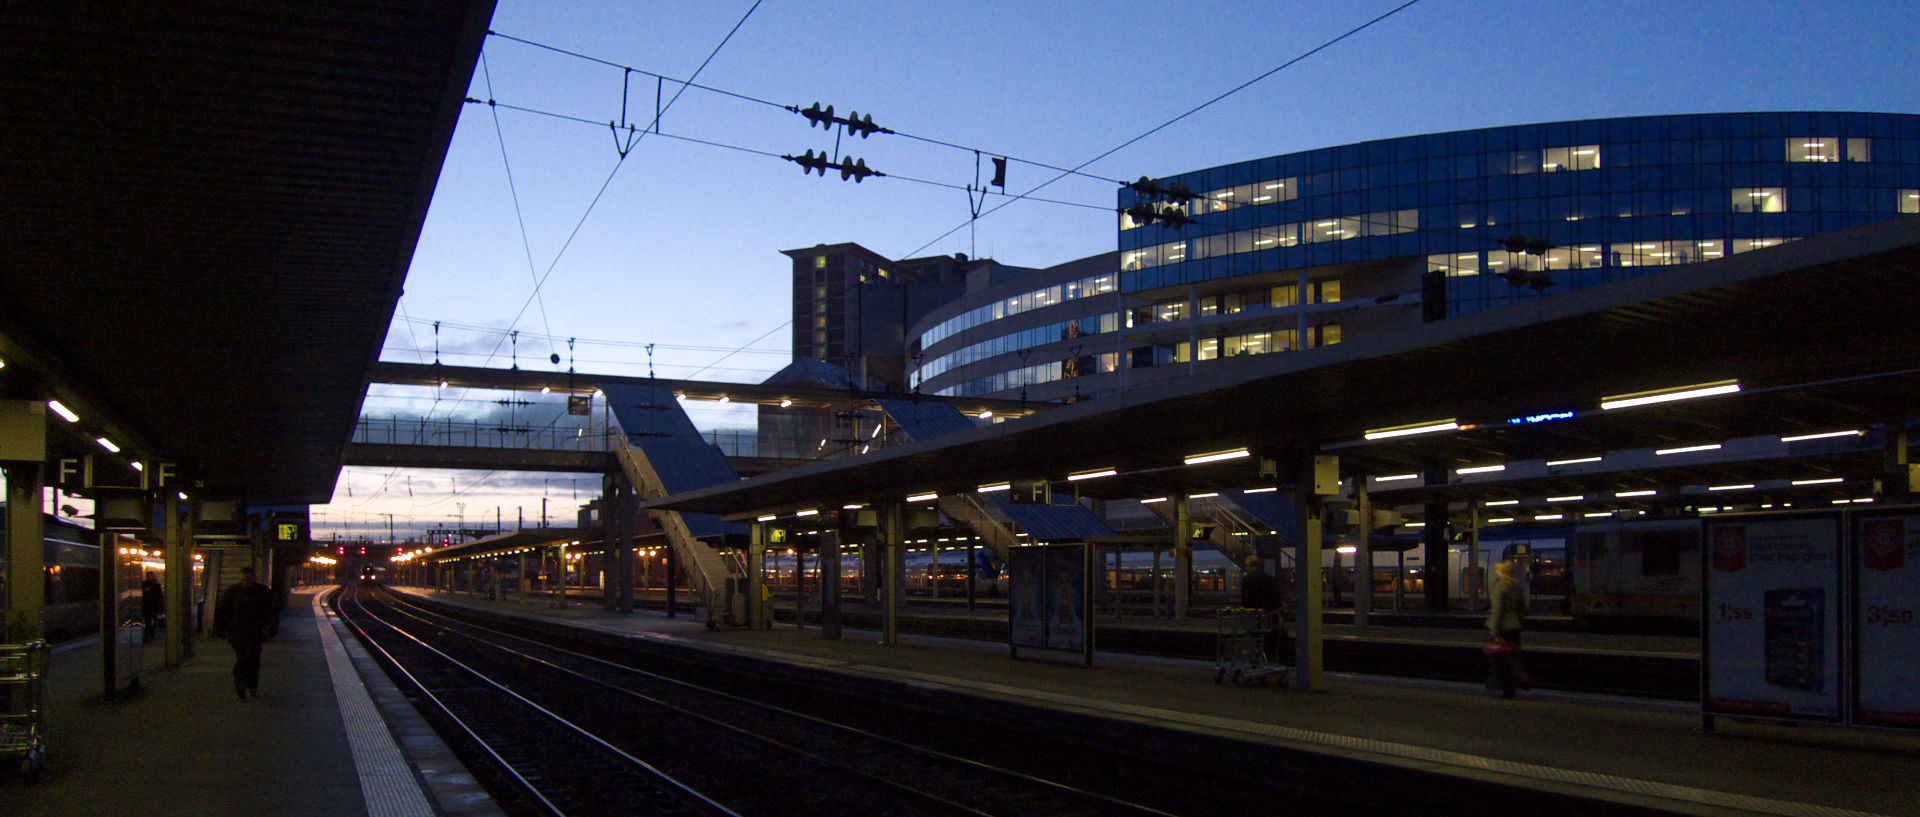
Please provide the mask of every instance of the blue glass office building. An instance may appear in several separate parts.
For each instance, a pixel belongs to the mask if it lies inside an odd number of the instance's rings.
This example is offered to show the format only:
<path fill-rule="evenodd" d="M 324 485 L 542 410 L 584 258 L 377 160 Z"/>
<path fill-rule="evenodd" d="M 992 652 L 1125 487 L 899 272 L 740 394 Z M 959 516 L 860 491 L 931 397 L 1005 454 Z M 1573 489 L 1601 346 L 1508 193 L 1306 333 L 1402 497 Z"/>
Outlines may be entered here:
<path fill-rule="evenodd" d="M 908 333 L 909 353 L 919 356 L 913 379 L 930 393 L 1014 395 L 1025 388 L 1035 400 L 1096 395 L 1229 362 L 1231 357 L 1304 349 L 1412 323 L 1442 319 L 1772 246 L 1806 236 L 1920 211 L 1920 115 L 1816 112 L 1676 115 L 1522 125 L 1382 140 L 1259 159 L 1155 179 L 1150 189 L 1122 188 L 1118 252 L 1043 270 L 996 276 L 918 322 Z M 1515 233 L 1531 239 L 1524 251 L 1505 243 Z"/>

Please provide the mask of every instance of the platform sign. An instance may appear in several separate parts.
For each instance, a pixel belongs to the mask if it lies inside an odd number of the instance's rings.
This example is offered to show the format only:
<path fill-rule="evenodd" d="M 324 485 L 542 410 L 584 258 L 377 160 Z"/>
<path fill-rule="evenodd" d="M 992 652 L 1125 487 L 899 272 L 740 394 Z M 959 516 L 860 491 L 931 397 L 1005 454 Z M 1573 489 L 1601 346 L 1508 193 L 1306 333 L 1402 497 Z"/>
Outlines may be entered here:
<path fill-rule="evenodd" d="M 1703 653 L 1702 704 L 1704 713 L 1835 721 L 1842 716 L 1842 582 L 1841 515 L 1827 514 L 1712 519 L 1703 526 Z"/>
<path fill-rule="evenodd" d="M 1856 602 L 1852 616 L 1856 646 L 1854 653 L 1854 723 L 1860 725 L 1920 728 L 1920 513 L 1920 511 L 1912 508 L 1882 513 L 1868 512 L 1854 514 L 1852 549 Z"/>
<path fill-rule="evenodd" d="M 1083 544 L 1016 547 L 1009 552 L 1009 645 L 1016 657 L 1020 647 L 1082 652 L 1087 663 L 1091 664 L 1093 640 L 1090 601 L 1091 549 Z"/>

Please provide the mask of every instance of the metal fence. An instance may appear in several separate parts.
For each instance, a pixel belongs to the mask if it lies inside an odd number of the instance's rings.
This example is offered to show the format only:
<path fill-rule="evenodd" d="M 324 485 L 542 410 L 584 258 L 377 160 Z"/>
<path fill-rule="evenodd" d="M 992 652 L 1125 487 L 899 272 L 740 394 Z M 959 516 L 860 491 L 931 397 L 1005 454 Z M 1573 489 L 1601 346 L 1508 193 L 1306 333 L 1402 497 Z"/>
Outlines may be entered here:
<path fill-rule="evenodd" d="M 544 427 L 514 426 L 475 420 L 361 417 L 352 436 L 352 443 L 522 449 L 527 450 L 597 452 L 615 450 L 618 431 L 599 427 Z M 843 445 L 812 445 L 787 438 L 763 436 L 753 429 L 719 429 L 702 432 L 701 437 L 730 457 L 760 457 L 803 460 L 830 459 L 848 455 L 858 449 Z"/>

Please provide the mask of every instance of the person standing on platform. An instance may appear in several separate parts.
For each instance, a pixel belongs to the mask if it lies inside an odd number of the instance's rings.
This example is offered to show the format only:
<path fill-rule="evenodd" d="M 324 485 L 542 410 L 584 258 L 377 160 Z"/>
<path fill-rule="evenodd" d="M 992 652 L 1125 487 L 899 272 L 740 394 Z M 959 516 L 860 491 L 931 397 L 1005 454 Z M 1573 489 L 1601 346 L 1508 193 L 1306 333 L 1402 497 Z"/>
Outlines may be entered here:
<path fill-rule="evenodd" d="M 1263 611 L 1269 628 L 1262 645 L 1269 661 L 1277 660 L 1283 629 L 1281 612 L 1284 600 L 1281 585 L 1277 577 L 1264 571 L 1262 561 L 1257 555 L 1247 558 L 1246 571 L 1242 581 L 1242 607 Z"/>
<path fill-rule="evenodd" d="M 1495 565 L 1495 579 L 1490 592 L 1491 609 L 1486 624 L 1490 634 L 1490 686 L 1499 688 L 1502 698 L 1514 698 L 1522 680 L 1521 643 L 1523 596 L 1516 574 L 1516 564 L 1512 561 L 1501 561 Z"/>
<path fill-rule="evenodd" d="M 260 663 L 263 643 L 276 628 L 278 613 L 275 593 L 267 586 L 255 582 L 253 568 L 241 569 L 241 580 L 223 593 L 217 606 L 213 635 L 227 639 L 237 654 L 233 674 L 236 693 L 242 702 L 249 696 L 258 694 Z"/>
<path fill-rule="evenodd" d="M 142 590 L 142 617 L 143 623 L 142 638 L 143 642 L 151 642 L 155 640 L 158 624 L 164 605 L 164 591 L 154 571 L 147 571 L 141 586 Z"/>

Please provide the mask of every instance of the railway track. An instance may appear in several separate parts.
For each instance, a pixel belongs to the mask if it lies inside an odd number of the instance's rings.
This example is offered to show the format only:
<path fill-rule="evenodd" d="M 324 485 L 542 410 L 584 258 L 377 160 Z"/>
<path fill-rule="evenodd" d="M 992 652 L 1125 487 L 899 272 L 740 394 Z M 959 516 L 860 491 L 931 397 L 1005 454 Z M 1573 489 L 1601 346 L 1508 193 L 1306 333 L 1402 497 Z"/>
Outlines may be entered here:
<path fill-rule="evenodd" d="M 435 704 L 463 707 L 462 719 L 490 718 L 464 730 L 484 756 L 511 769 L 525 813 L 585 814 L 624 813 L 976 815 L 1073 815 L 1129 817 L 1170 817 L 1170 812 L 1023 771 L 953 754 L 734 692 L 721 691 L 602 657 L 496 631 L 364 590 L 339 602 L 341 613 L 424 689 Z M 605 775 L 636 781 L 657 774 L 653 789 L 630 796 L 589 782 Z M 937 718 L 922 712 L 920 727 L 906 733 L 938 731 Z M 655 803 L 675 803 L 683 812 L 661 811 Z M 781 693 L 777 684 L 760 693 Z"/>

